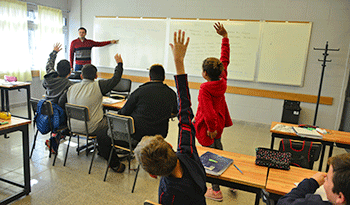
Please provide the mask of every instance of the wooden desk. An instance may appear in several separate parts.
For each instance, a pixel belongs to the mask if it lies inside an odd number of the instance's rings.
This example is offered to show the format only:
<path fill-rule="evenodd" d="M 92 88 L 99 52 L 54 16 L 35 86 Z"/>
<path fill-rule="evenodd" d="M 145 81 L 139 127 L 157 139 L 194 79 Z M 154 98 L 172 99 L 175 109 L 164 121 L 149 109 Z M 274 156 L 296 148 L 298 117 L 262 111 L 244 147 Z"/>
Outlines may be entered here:
<path fill-rule="evenodd" d="M 27 97 L 27 107 L 28 117 L 27 119 L 31 120 L 31 116 L 30 101 L 31 94 L 30 93 L 30 87 L 31 83 L 26 83 L 25 82 L 15 85 L 6 85 L 0 84 L 1 94 L 1 111 L 10 111 L 9 95 L 8 92 L 9 90 L 26 89 Z M 6 102 L 6 109 L 5 106 L 5 100 Z"/>
<path fill-rule="evenodd" d="M 32 121 L 20 118 L 12 117 L 8 124 L 2 125 L 0 125 L 0 135 L 5 134 L 12 132 L 21 131 L 22 133 L 22 138 L 23 160 L 23 165 L 24 181 L 24 185 L 13 182 L 7 179 L 0 178 L 0 181 L 4 182 L 23 188 L 23 190 L 22 191 L 7 198 L 1 201 L 0 202 L 1 205 L 3 204 L 7 204 L 25 195 L 27 195 L 31 192 L 30 179 L 30 174 L 29 153 L 29 141 L 28 126 L 31 122 Z"/>
<path fill-rule="evenodd" d="M 294 188 L 296 187 L 294 183 L 298 183 L 302 181 L 303 179 L 308 178 L 309 178 L 314 175 L 317 171 L 291 166 L 289 170 L 284 170 L 271 168 L 269 169 L 268 178 L 266 184 L 266 191 L 270 193 L 270 194 L 269 198 L 275 201 L 278 201 L 278 199 L 288 193 Z"/>
<path fill-rule="evenodd" d="M 229 187 L 235 188 L 249 192 L 256 193 L 256 197 L 255 204 L 259 204 L 259 201 L 261 197 L 261 189 L 265 188 L 266 181 L 268 168 L 266 167 L 255 165 L 255 156 L 250 156 L 231 152 L 214 149 L 200 146 L 197 146 L 199 156 L 203 154 L 207 151 L 209 151 L 222 156 L 233 159 L 235 163 L 243 173 L 242 175 L 232 164 L 222 175 L 218 176 L 207 174 L 207 182 L 214 183 Z"/>
<path fill-rule="evenodd" d="M 288 126 L 299 126 L 295 124 L 284 123 L 278 122 L 272 122 L 270 129 L 271 134 L 272 132 L 271 139 L 271 148 L 272 150 L 274 146 L 274 142 L 275 138 L 284 138 L 296 140 L 308 141 L 321 142 L 323 146 L 322 147 L 321 155 L 320 159 L 319 168 L 318 170 L 321 171 L 322 169 L 324 156 L 325 154 L 325 149 L 327 145 L 330 146 L 329 155 L 328 153 L 328 158 L 332 156 L 334 144 L 336 142 L 349 142 L 350 145 L 350 133 L 343 132 L 339 131 L 330 130 L 326 129 L 326 131 L 330 133 L 328 134 L 323 134 L 322 133 L 323 137 L 322 139 L 317 139 L 301 137 L 294 133 L 290 133 L 273 130 L 274 126 L 278 124 L 282 124 Z M 326 171 L 327 169 L 328 171 L 328 165 L 327 167 Z"/>
<path fill-rule="evenodd" d="M 104 108 L 108 110 L 113 110 L 117 111 L 121 109 L 125 104 L 127 100 L 124 100 L 124 101 L 116 103 L 110 104 L 105 104 L 103 103 Z M 107 98 L 109 97 L 105 97 L 105 96 L 102 98 Z"/>

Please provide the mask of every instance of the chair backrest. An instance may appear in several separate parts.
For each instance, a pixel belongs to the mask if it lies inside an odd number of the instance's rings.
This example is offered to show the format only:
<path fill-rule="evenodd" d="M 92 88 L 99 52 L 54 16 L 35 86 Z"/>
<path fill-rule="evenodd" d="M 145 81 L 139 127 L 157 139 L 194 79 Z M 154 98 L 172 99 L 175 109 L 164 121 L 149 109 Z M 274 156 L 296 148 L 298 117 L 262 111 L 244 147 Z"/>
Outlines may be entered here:
<path fill-rule="evenodd" d="M 88 127 L 87 122 L 90 120 L 89 111 L 88 107 L 79 105 L 72 104 L 70 103 L 66 103 L 65 106 L 69 129 L 72 130 L 71 127 L 71 119 L 72 119 L 85 122 L 86 133 L 84 134 L 88 134 Z"/>
<path fill-rule="evenodd" d="M 131 135 L 134 134 L 135 130 L 134 125 L 134 121 L 132 117 L 128 116 L 120 115 L 115 113 L 109 112 L 107 114 L 106 112 L 107 119 L 108 119 L 111 130 L 112 131 L 117 131 L 117 132 Z"/>
<path fill-rule="evenodd" d="M 113 88 L 111 94 L 113 94 L 113 93 L 121 95 L 125 97 L 126 98 L 128 98 L 129 94 L 130 94 L 132 81 L 129 79 L 121 78 L 120 82 Z M 111 97 L 113 97 L 112 95 Z"/>
<path fill-rule="evenodd" d="M 304 141 L 291 140 L 285 139 L 281 139 L 279 149 L 279 151 L 286 152 L 290 152 L 292 155 L 291 165 L 297 166 L 309 169 L 313 169 L 313 166 L 314 162 L 318 160 L 321 152 L 322 144 L 318 142 Z"/>
<path fill-rule="evenodd" d="M 31 105 L 34 115 L 34 117 L 37 112 L 37 108 L 39 101 L 39 99 L 33 98 L 31 98 L 30 101 Z"/>

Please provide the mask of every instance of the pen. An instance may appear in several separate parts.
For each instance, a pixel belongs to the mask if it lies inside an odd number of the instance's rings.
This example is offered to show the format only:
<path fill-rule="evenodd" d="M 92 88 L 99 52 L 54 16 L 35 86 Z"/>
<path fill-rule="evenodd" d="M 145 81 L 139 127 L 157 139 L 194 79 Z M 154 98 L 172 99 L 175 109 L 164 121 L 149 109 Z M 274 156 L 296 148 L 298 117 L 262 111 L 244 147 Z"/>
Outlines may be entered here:
<path fill-rule="evenodd" d="M 243 173 L 234 163 L 234 165 L 237 169 L 240 173 L 241 172 L 242 175 Z"/>

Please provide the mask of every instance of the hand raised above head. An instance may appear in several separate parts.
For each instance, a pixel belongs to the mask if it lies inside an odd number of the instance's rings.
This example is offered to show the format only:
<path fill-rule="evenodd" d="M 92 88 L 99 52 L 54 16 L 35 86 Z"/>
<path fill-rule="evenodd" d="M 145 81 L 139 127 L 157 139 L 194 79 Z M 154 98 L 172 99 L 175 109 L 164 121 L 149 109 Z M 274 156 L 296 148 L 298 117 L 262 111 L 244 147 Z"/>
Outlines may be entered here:
<path fill-rule="evenodd" d="M 54 49 L 53 50 L 57 52 L 61 51 L 62 50 L 61 45 L 62 47 L 61 43 L 55 43 L 54 45 Z"/>
<path fill-rule="evenodd" d="M 111 40 L 111 44 L 117 44 L 119 41 L 120 40 Z"/>
<path fill-rule="evenodd" d="M 117 63 L 123 63 L 123 61 L 120 54 L 117 53 L 114 57 Z"/>
<path fill-rule="evenodd" d="M 170 44 L 174 58 L 175 64 L 175 66 L 177 70 L 177 74 L 184 74 L 184 67 L 183 63 L 189 41 L 189 36 L 186 41 L 185 43 L 185 31 L 181 32 L 181 30 L 179 30 L 177 34 L 175 31 L 174 36 L 174 44 Z"/>
<path fill-rule="evenodd" d="M 227 37 L 227 32 L 222 23 L 221 25 L 220 22 L 218 22 L 214 24 L 214 28 L 215 28 L 217 33 L 223 37 Z"/>

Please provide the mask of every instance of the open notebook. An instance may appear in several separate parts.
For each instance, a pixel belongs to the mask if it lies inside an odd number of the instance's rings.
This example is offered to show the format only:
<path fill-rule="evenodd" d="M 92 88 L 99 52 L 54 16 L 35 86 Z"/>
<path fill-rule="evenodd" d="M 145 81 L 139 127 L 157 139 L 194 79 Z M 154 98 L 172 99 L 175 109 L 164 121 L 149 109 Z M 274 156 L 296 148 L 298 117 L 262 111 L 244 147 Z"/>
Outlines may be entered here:
<path fill-rule="evenodd" d="M 208 151 L 199 157 L 205 169 L 206 173 L 217 176 L 221 175 L 233 162 L 233 159 L 231 159 L 212 153 Z"/>

